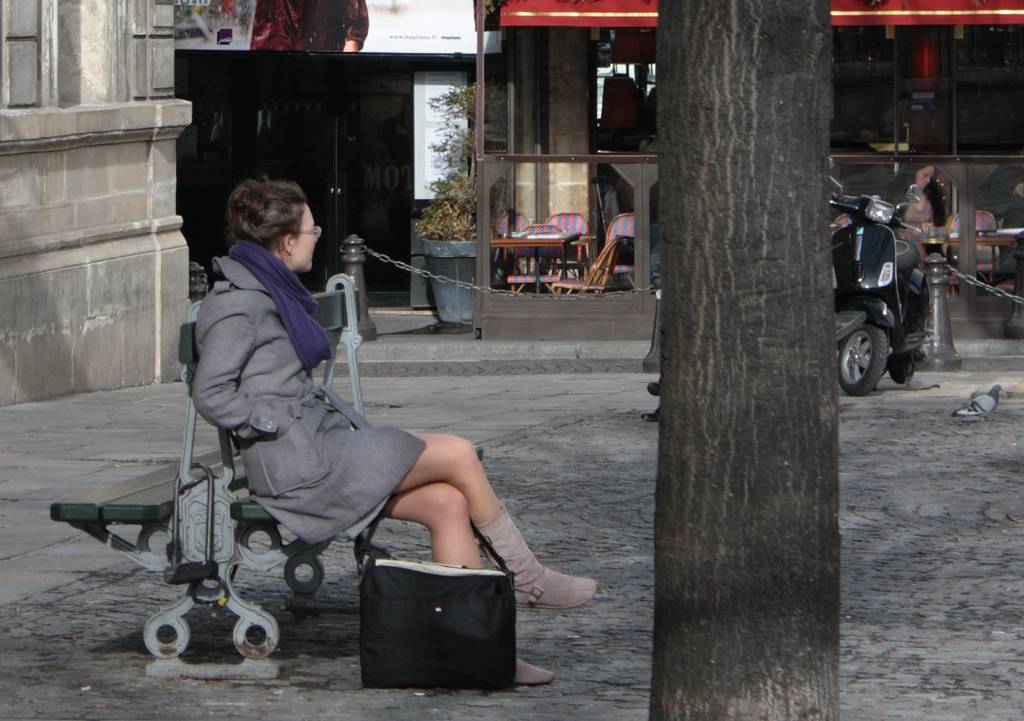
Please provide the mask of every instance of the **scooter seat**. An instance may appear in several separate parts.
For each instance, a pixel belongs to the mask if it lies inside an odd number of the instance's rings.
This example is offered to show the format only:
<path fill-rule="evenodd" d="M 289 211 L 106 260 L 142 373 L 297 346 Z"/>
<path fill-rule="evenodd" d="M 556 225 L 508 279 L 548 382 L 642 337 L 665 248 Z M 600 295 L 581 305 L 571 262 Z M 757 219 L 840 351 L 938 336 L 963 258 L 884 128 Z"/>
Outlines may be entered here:
<path fill-rule="evenodd" d="M 902 274 L 923 262 L 923 256 L 915 243 L 900 239 L 896 239 L 895 243 L 895 247 L 897 262 L 897 273 Z"/>

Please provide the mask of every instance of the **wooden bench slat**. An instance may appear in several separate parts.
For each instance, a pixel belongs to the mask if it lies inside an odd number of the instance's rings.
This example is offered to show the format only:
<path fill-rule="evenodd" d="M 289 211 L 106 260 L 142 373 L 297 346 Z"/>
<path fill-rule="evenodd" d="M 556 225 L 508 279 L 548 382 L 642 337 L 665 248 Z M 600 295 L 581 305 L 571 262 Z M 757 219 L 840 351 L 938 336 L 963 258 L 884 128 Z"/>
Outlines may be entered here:
<path fill-rule="evenodd" d="M 177 477 L 178 465 L 168 463 L 142 475 L 121 481 L 110 486 L 89 491 L 80 495 L 52 503 L 50 507 L 50 516 L 53 521 L 74 522 L 97 522 L 102 521 L 141 522 L 158 521 L 169 517 L 173 503 L 174 484 Z M 213 465 L 219 464 L 220 451 L 210 451 L 195 460 Z"/>
<path fill-rule="evenodd" d="M 340 334 L 345 322 L 343 293 L 335 292 L 323 292 L 314 294 L 318 305 L 312 316 L 325 331 L 336 330 Z"/>
<path fill-rule="evenodd" d="M 57 521 L 102 521 L 101 508 L 107 504 L 117 503 L 121 499 L 156 489 L 171 488 L 166 492 L 169 499 L 173 494 L 173 485 L 177 475 L 177 466 L 169 464 L 144 475 L 122 481 L 111 486 L 93 490 L 72 498 L 52 503 L 50 509 L 51 519 Z"/>
<path fill-rule="evenodd" d="M 171 516 L 173 508 L 173 496 L 176 482 L 172 480 L 164 484 L 146 489 L 126 496 L 113 502 L 104 504 L 100 509 L 102 519 L 109 522 L 138 523 L 165 520 Z"/>
<path fill-rule="evenodd" d="M 252 500 L 235 501 L 231 505 L 231 518 L 237 521 L 250 524 L 261 523 L 276 523 L 275 519 L 261 506 L 256 502 Z"/>

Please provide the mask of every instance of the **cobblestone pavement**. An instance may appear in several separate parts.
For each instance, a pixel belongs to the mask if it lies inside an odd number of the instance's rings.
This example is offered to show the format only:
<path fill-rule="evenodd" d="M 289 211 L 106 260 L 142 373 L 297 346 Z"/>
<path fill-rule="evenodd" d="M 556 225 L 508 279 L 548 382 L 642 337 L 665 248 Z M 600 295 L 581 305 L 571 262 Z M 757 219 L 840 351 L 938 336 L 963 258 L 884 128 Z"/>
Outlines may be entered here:
<path fill-rule="evenodd" d="M 562 569 L 598 576 L 603 590 L 594 604 L 567 612 L 520 611 L 519 644 L 523 657 L 555 669 L 560 676 L 553 686 L 497 692 L 369 691 L 359 688 L 355 568 L 344 543 L 327 551 L 328 579 L 323 594 L 339 612 L 297 620 L 285 609 L 286 588 L 278 573 L 240 572 L 237 582 L 244 595 L 261 601 L 281 623 L 280 677 L 272 681 L 208 681 L 148 679 L 140 628 L 148 614 L 175 597 L 175 590 L 65 525 L 50 522 L 45 514 L 50 501 L 104 481 L 137 475 L 144 466 L 177 455 L 182 385 L 169 384 L 0 409 L 0 431 L 7 440 L 0 458 L 0 719 L 198 719 L 218 717 L 284 719 L 513 719 L 623 721 L 647 719 L 653 594 L 652 529 L 657 427 L 637 418 L 655 405 L 643 388 L 651 377 L 635 373 L 367 377 L 368 413 L 377 423 L 464 434 L 482 445 L 493 481 L 542 557 Z M 1019 489 L 1024 388 L 1007 373 L 919 374 L 910 393 L 888 383 L 867 399 L 841 398 L 841 522 L 842 540 L 841 702 L 843 721 L 966 719 L 984 721 L 1022 717 L 1022 553 L 1024 505 Z M 232 661 L 231 618 L 193 610 L 192 660 Z M 998 382 L 1014 392 L 988 420 L 960 421 L 949 415 L 972 390 Z M 391 523 L 379 538 L 402 555 L 426 554 L 426 536 L 411 527 Z M 204 433 L 199 448 L 213 448 L 213 436 Z"/>
<path fill-rule="evenodd" d="M 176 597 L 176 591 L 68 526 L 46 520 L 48 501 L 105 478 L 139 473 L 139 463 L 173 458 L 177 451 L 182 385 L 170 384 L 0 409 L 0 430 L 8 432 L 13 451 L 0 457 L 0 564 L 3 652 L 0 656 L 0 719 L 178 719 L 222 717 L 284 719 L 537 719 L 559 721 L 584 714 L 599 721 L 646 719 L 650 669 L 653 579 L 651 535 L 657 426 L 640 420 L 638 411 L 652 408 L 654 400 L 643 391 L 648 376 L 593 374 L 552 376 L 497 376 L 366 379 L 367 414 L 379 424 L 464 434 L 482 445 L 491 479 L 540 556 L 558 568 L 599 577 L 603 592 L 585 608 L 563 612 L 519 611 L 518 639 L 521 656 L 559 673 L 555 685 L 498 692 L 368 691 L 359 688 L 358 621 L 354 565 L 348 545 L 338 543 L 327 552 L 327 581 L 321 595 L 341 612 L 295 620 L 285 607 L 287 589 L 278 571 L 260 575 L 242 570 L 235 581 L 244 596 L 258 600 L 280 621 L 281 641 L 274 654 L 283 672 L 274 682 L 217 682 L 157 680 L 144 676 L 149 657 L 142 643 L 141 626 L 150 614 Z M 237 661 L 230 638 L 232 617 L 192 611 L 192 660 Z M 427 534 L 414 527 L 390 522 L 377 536 L 399 556 L 427 557 Z M 213 436 L 204 433 L 199 447 L 213 447 Z M 59 574 L 38 573 L 46 568 L 66 570 Z"/>
<path fill-rule="evenodd" d="M 1024 496 L 1021 492 L 1021 470 L 1024 453 L 1024 389 L 1012 375 L 976 374 L 918 376 L 915 387 L 939 382 L 941 388 L 909 393 L 883 383 L 884 391 L 866 399 L 841 400 L 841 529 L 842 537 L 841 702 L 844 721 L 884 719 L 973 720 L 1020 719 L 1024 714 L 1024 580 L 1020 574 L 1024 566 Z M 1014 391 L 987 420 L 963 420 L 949 416 L 973 388 L 988 388 L 993 380 Z"/>

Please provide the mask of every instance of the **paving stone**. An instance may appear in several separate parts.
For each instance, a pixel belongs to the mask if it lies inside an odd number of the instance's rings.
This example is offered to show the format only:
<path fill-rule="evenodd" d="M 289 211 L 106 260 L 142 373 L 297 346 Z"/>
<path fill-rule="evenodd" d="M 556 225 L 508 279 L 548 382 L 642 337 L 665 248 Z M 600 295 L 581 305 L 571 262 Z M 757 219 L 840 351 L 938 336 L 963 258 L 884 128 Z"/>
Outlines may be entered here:
<path fill-rule="evenodd" d="M 279 573 L 240 572 L 236 583 L 243 596 L 259 600 L 281 624 L 280 678 L 245 683 L 147 679 L 141 623 L 179 592 L 69 527 L 48 521 L 45 499 L 152 467 L 144 463 L 180 443 L 181 383 L 93 394 L 0 409 L 0 430 L 8 441 L 0 458 L 0 546 L 15 563 L 0 567 L 3 652 L 0 656 L 0 694 L 3 719 L 171 719 L 216 717 L 294 719 L 512 719 L 624 721 L 647 719 L 653 606 L 653 510 L 657 427 L 638 418 L 658 404 L 644 389 L 651 376 L 635 373 L 501 373 L 502 367 L 482 362 L 470 373 L 367 376 L 364 385 L 370 417 L 380 423 L 415 429 L 458 428 L 483 445 L 488 474 L 540 555 L 556 567 L 597 576 L 603 586 L 596 602 L 568 612 L 520 611 L 518 627 L 522 655 L 559 673 L 553 686 L 502 692 L 363 690 L 359 687 L 357 594 L 354 564 L 344 543 L 328 549 L 324 594 L 343 612 L 297 620 L 285 608 L 287 591 Z M 842 721 L 965 719 L 991 721 L 1019 718 L 1024 704 L 1024 584 L 1020 562 L 1024 509 L 1020 491 L 1024 388 L 1002 371 L 918 375 L 911 393 L 887 382 L 871 397 L 840 399 L 840 521 L 842 542 L 840 697 Z M 189 615 L 193 629 L 192 660 L 238 662 L 229 639 L 233 617 L 203 609 Z M 1014 392 L 987 421 L 960 421 L 948 415 L 974 390 L 996 382 Z M 401 556 L 422 557 L 429 553 L 427 534 L 408 524 L 388 523 L 379 538 Z M 21 478 L 25 500 L 4 499 L 4 479 Z"/>

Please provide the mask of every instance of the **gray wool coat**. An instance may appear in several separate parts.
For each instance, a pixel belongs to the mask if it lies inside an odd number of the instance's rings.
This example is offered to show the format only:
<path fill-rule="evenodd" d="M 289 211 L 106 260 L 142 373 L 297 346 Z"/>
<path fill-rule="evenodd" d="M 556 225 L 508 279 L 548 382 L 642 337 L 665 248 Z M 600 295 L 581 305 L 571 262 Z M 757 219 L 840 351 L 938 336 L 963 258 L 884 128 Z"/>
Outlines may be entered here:
<path fill-rule="evenodd" d="M 267 290 L 243 265 L 227 257 L 214 260 L 214 270 L 223 276 L 201 306 L 196 328 L 199 359 L 191 389 L 198 412 L 212 424 L 232 431 L 238 439 L 252 496 L 282 525 L 306 542 L 316 543 L 361 526 L 366 517 L 380 508 L 416 461 L 426 444 L 420 439 L 396 428 L 375 428 L 332 391 L 317 386 L 300 361 Z"/>

